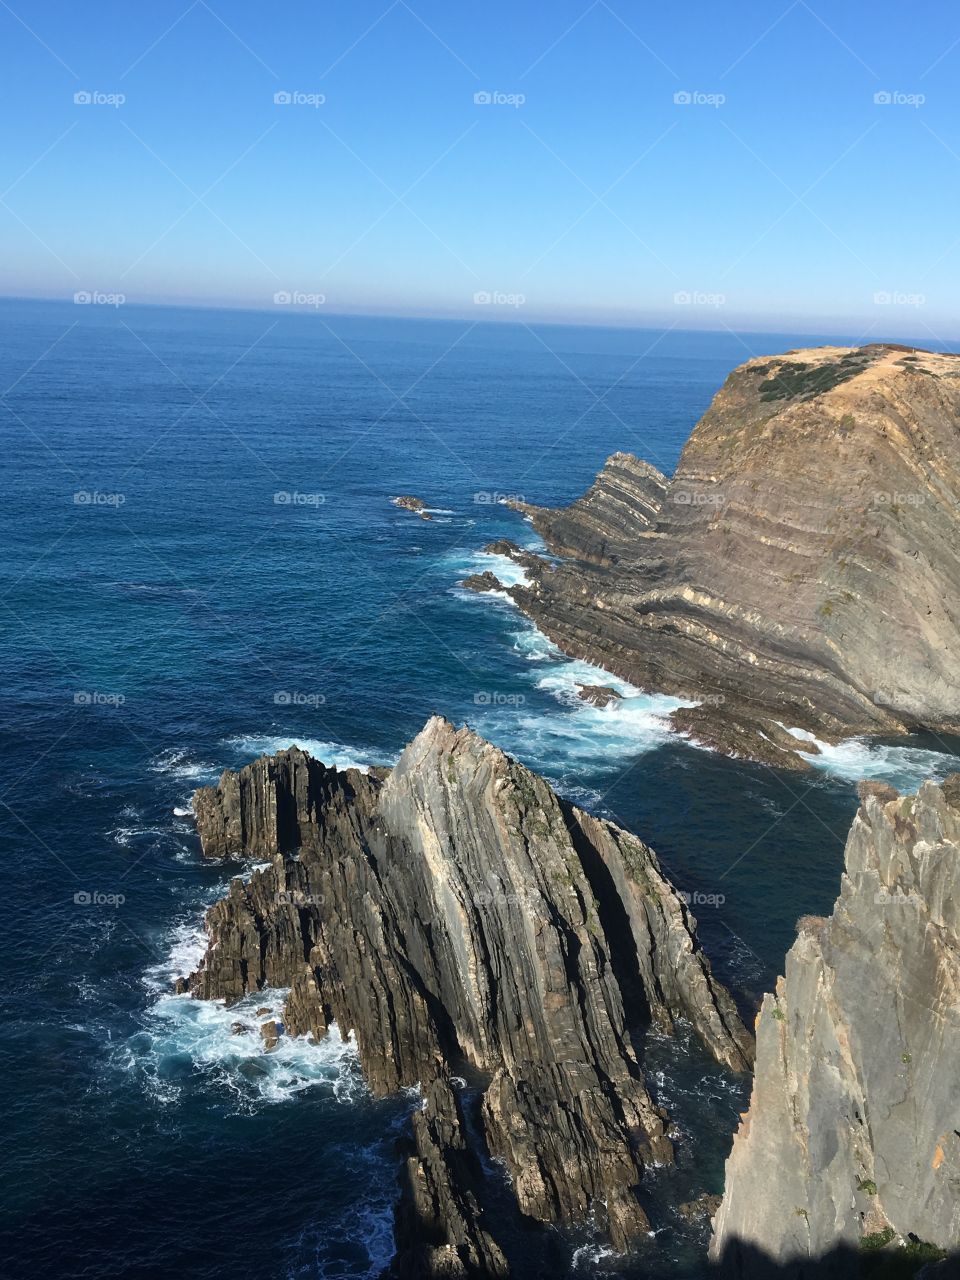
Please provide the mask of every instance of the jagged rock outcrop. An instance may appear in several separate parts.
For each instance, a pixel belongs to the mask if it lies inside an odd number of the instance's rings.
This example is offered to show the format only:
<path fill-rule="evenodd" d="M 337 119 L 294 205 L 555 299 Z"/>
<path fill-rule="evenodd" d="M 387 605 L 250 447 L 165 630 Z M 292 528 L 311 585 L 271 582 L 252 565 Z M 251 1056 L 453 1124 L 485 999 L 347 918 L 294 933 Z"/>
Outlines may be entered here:
<path fill-rule="evenodd" d="M 477 574 L 468 575 L 460 584 L 465 589 L 480 593 L 505 590 L 504 585 L 491 571 L 484 571 Z"/>
<path fill-rule="evenodd" d="M 542 1222 L 569 1222 L 596 1214 L 621 1246 L 649 1225 L 636 1191 L 647 1164 L 673 1158 L 664 1115 L 646 1089 L 634 1039 L 651 1023 L 668 1031 L 679 1017 L 687 1019 L 720 1062 L 741 1071 L 752 1063 L 752 1040 L 696 941 L 695 923 L 646 844 L 561 800 L 543 780 L 470 731 L 433 718 L 385 778 L 329 769 L 295 748 L 261 760 L 197 793 L 194 806 L 205 853 L 233 852 L 238 834 L 273 865 L 231 885 L 230 894 L 207 913 L 211 946 L 189 985 L 195 995 L 233 1000 L 265 986 L 292 986 L 283 1024 L 320 1035 L 331 1021 L 354 1035 L 369 1086 L 378 1094 L 419 1083 L 427 1090 L 464 1064 L 483 1077 L 482 1129 L 491 1154 L 505 1162 L 521 1212 Z M 447 1144 L 431 1142 L 430 1120 L 416 1133 L 426 1200 L 444 1206 L 446 1170 L 463 1167 Z M 449 1222 L 450 1237 L 466 1248 L 464 1230 Z M 480 1249 L 481 1227 L 471 1219 L 472 1248 Z M 450 1127 L 448 1104 L 436 1123 Z"/>
<path fill-rule="evenodd" d="M 798 727 L 830 741 L 852 733 L 900 732 L 919 727 L 957 729 L 960 716 L 960 357 L 877 345 L 860 348 L 821 348 L 750 360 L 731 374 L 686 444 L 672 480 L 627 453 L 612 456 L 585 497 L 558 511 L 516 503 L 564 563 L 526 565 L 529 585 L 510 588 L 513 599 L 563 651 L 598 664 L 647 690 L 664 692 L 701 705 L 677 713 L 678 726 L 720 750 L 799 768 L 807 765 L 781 726 Z"/>
<path fill-rule="evenodd" d="M 954 775 L 940 787 L 926 782 L 917 795 L 902 798 L 883 784 L 861 784 L 862 802 L 846 844 L 846 868 L 832 917 L 802 919 L 775 994 L 765 996 L 757 1027 L 757 1056 L 753 1094 L 728 1160 L 723 1202 L 715 1221 L 711 1253 L 731 1276 L 762 1275 L 764 1265 L 785 1279 L 813 1274 L 810 1261 L 819 1259 L 817 1276 L 848 1275 L 861 1243 L 896 1245 L 913 1237 L 947 1251 L 960 1244 L 960 775 Z"/>

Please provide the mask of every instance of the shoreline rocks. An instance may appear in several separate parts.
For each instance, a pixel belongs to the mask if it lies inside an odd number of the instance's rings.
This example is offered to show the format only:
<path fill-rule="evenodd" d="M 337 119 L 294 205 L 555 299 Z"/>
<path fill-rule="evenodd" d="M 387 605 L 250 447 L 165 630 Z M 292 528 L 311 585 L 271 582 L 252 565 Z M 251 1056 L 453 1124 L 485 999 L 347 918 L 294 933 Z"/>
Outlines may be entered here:
<path fill-rule="evenodd" d="M 584 498 L 557 510 L 510 502 L 530 520 L 560 563 L 533 556 L 525 566 L 530 585 L 509 588 L 513 600 L 563 652 L 602 667 L 644 689 L 700 704 L 674 713 L 675 726 L 720 751 L 795 769 L 810 767 L 789 730 L 795 727 L 831 743 L 856 734 L 900 734 L 923 728 L 960 732 L 960 436 L 960 357 L 877 345 L 858 348 L 825 347 L 750 360 L 732 372 L 688 440 L 672 479 L 629 454 L 613 454 Z"/>
<path fill-rule="evenodd" d="M 694 919 L 643 841 L 562 801 L 543 780 L 471 732 L 434 717 L 384 778 L 327 768 L 295 748 L 258 760 L 197 793 L 194 807 L 205 854 L 219 857 L 239 839 L 272 865 L 240 881 L 206 915 L 211 947 L 189 983 L 194 996 L 234 1001 L 267 985 L 292 989 L 280 1021 L 288 1032 L 322 1036 L 331 1023 L 354 1034 L 367 1082 L 377 1096 L 419 1083 L 436 1110 L 414 1130 L 420 1170 L 407 1204 L 423 1216 L 425 1194 L 443 1226 L 429 1231 L 461 1260 L 496 1255 L 470 1203 L 449 1096 L 442 1085 L 465 1064 L 483 1083 L 478 1122 L 489 1154 L 505 1163 L 520 1212 L 543 1223 L 574 1223 L 595 1217 L 619 1249 L 649 1228 L 638 1192 L 647 1165 L 673 1159 L 665 1115 L 649 1095 L 635 1042 L 649 1026 L 669 1033 L 678 1019 L 687 1019 L 719 1062 L 741 1072 L 752 1063 L 752 1039 L 697 943 Z"/>
<path fill-rule="evenodd" d="M 726 1275 L 776 1275 L 784 1280 L 813 1274 L 826 1278 L 856 1274 L 857 1251 L 923 1241 L 935 1251 L 955 1249 L 960 1238 L 960 943 L 960 774 L 937 786 L 926 782 L 915 796 L 900 796 L 886 784 L 862 783 L 860 807 L 848 837 L 840 894 L 829 918 L 804 917 L 774 993 L 765 996 L 757 1024 L 757 1055 L 753 1093 L 727 1161 L 724 1199 L 715 1219 L 711 1255 Z"/>

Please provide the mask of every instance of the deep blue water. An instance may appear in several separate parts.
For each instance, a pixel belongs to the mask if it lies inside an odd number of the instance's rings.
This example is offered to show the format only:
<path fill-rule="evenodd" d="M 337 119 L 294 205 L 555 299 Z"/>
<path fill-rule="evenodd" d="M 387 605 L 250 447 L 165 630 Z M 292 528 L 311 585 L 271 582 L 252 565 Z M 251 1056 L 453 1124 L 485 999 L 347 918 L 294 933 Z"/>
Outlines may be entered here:
<path fill-rule="evenodd" d="M 708 900 L 696 908 L 705 947 L 747 1008 L 775 978 L 799 914 L 830 910 L 861 772 L 906 785 L 955 766 L 940 742 L 841 747 L 810 780 L 716 757 L 667 734 L 659 698 L 635 697 L 616 716 L 583 706 L 572 695 L 583 666 L 558 656 L 506 601 L 468 596 L 455 586 L 494 536 L 536 544 L 529 526 L 495 500 L 505 494 L 553 504 L 579 496 L 611 451 L 629 449 L 668 470 L 725 374 L 748 355 L 799 345 L 802 335 L 733 336 L 163 309 L 0 302 L 0 735 L 0 815 L 5 863 L 3 1058 L 6 1068 L 1 1271 L 10 1276 L 372 1277 L 389 1255 L 396 1140 L 414 1100 L 370 1101 L 349 1048 L 289 1043 L 267 1059 L 253 1038 L 229 1035 L 238 1013 L 170 996 L 170 980 L 196 960 L 199 921 L 230 872 L 201 864 L 187 809 L 192 788 L 260 752 L 298 741 L 329 761 L 390 761 L 433 711 L 470 724 L 551 778 L 564 793 L 636 830 L 654 846 L 679 886 Z M 647 1070 L 679 1122 L 679 1169 L 651 1180 L 655 1239 L 628 1262 L 581 1251 L 576 1264 L 647 1275 L 697 1276 L 703 1234 L 684 1232 L 670 1204 L 697 1190 L 716 1190 L 746 1085 L 725 1076 L 688 1045 L 654 1047 Z M 429 524 L 391 505 L 391 496 L 417 493 L 439 510 Z"/>

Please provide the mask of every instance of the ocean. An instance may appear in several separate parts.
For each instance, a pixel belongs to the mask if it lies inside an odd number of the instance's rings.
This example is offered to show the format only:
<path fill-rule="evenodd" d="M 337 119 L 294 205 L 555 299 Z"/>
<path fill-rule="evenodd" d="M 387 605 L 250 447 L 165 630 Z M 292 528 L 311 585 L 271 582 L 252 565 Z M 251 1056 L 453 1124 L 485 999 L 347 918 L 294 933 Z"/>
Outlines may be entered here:
<path fill-rule="evenodd" d="M 287 1038 L 274 1054 L 230 1030 L 237 1012 L 172 995 L 172 981 L 200 959 L 203 911 L 247 865 L 203 865 L 189 813 L 191 790 L 253 757 L 296 742 L 329 763 L 390 763 L 432 712 L 470 725 L 550 779 L 563 795 L 640 833 L 691 900 L 706 950 L 747 1011 L 777 976 L 799 915 L 830 911 L 862 775 L 909 788 L 959 767 L 960 741 L 852 742 L 826 751 L 809 777 L 720 758 L 671 734 L 664 718 L 673 701 L 634 690 L 558 653 L 505 598 L 471 596 L 457 582 L 487 566 L 507 580 L 518 568 L 480 550 L 498 536 L 536 547 L 536 535 L 502 498 L 557 504 L 581 495 L 609 453 L 627 449 L 671 471 L 687 436 L 730 369 L 746 357 L 836 338 L 632 330 L 0 301 L 0 674 L 0 812 L 6 873 L 3 1053 L 6 1075 L 0 1269 L 9 1277 L 171 1277 L 338 1280 L 376 1276 L 391 1254 L 397 1142 L 416 1098 L 370 1099 L 352 1046 L 333 1035 L 321 1048 Z M 678 1168 L 653 1174 L 648 1193 L 656 1235 L 628 1259 L 606 1254 L 586 1231 L 551 1239 L 569 1275 L 700 1276 L 707 1228 L 683 1222 L 675 1203 L 722 1187 L 722 1165 L 749 1089 L 682 1040 L 651 1044 L 645 1070 L 677 1123 Z M 617 709 L 592 709 L 575 696 L 578 679 L 615 683 L 629 696 Z M 397 508 L 390 499 L 409 492 L 429 503 L 430 522 Z M 558 1273 L 530 1244 L 530 1275 Z M 279 994 L 266 992 L 251 1007 L 278 1007 Z"/>

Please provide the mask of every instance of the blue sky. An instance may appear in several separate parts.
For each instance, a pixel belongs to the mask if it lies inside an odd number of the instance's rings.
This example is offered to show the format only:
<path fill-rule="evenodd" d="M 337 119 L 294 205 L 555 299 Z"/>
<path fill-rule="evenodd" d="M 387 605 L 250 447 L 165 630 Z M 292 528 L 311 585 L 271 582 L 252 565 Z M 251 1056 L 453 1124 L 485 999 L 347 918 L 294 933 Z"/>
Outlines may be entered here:
<path fill-rule="evenodd" d="M 654 5 L 615 0 L 467 4 L 449 0 L 359 0 L 272 5 L 241 0 L 93 0 L 11 0 L 0 5 L 0 192 L 0 294 L 68 298 L 78 291 L 118 292 L 130 300 L 272 307 L 277 293 L 334 311 L 514 317 L 625 323 L 829 327 L 950 338 L 960 333 L 960 11 L 938 4 L 811 5 L 804 0 Z"/>

